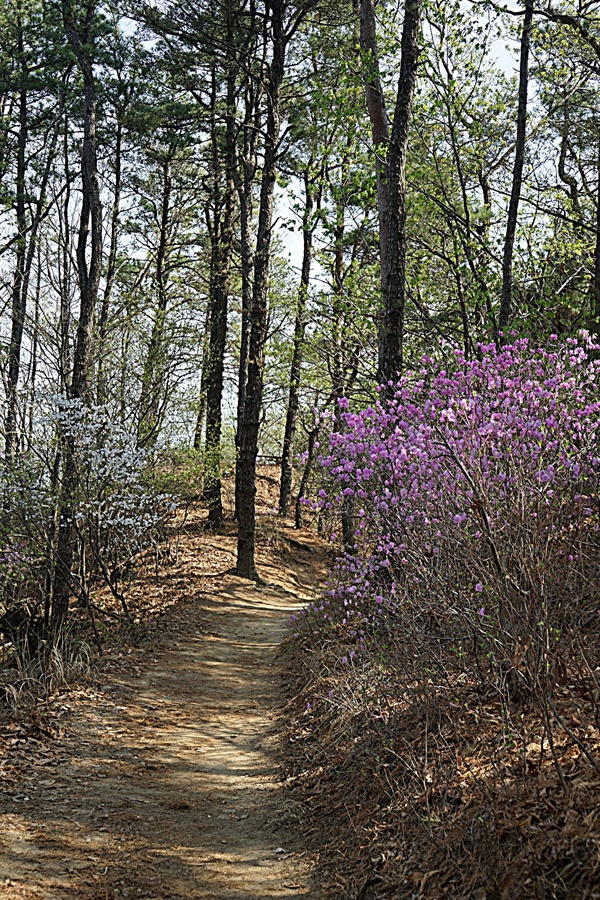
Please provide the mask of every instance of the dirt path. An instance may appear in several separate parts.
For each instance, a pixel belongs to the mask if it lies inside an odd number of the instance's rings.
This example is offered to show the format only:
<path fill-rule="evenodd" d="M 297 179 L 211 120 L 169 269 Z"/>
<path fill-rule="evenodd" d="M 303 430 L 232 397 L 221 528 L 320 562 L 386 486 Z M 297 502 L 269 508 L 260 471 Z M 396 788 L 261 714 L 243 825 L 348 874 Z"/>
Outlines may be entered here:
<path fill-rule="evenodd" d="M 311 551 L 299 548 L 286 568 L 262 566 L 270 586 L 260 588 L 229 575 L 212 582 L 214 594 L 207 593 L 205 576 L 199 591 L 188 565 L 186 577 L 172 580 L 192 594 L 184 608 L 172 614 L 169 633 L 157 646 L 132 654 L 108 676 L 90 704 L 70 694 L 62 704 L 61 758 L 45 766 L 43 739 L 38 741 L 35 765 L 24 769 L 19 790 L 0 793 L 0 898 L 136 898 L 169 900 L 321 896 L 293 836 L 303 829 L 290 802 L 284 799 L 278 777 L 277 721 L 278 685 L 275 658 L 288 615 L 306 600 L 315 573 Z M 193 560 L 195 547 L 187 546 L 185 557 Z"/>

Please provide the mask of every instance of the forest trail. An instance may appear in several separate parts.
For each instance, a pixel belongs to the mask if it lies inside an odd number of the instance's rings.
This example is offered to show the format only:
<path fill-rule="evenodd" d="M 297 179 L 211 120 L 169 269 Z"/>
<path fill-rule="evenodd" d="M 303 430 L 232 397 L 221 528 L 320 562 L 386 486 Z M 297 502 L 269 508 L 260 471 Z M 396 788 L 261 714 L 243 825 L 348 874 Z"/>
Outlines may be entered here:
<path fill-rule="evenodd" d="M 30 749 L 13 742 L 13 757 L 22 761 L 19 788 L 0 792 L 0 897 L 54 900 L 65 898 L 107 898 L 251 900 L 322 895 L 310 879 L 309 865 L 297 851 L 295 833 L 303 829 L 278 780 L 277 716 L 280 703 L 280 683 L 275 659 L 289 614 L 306 602 L 322 571 L 323 551 L 309 535 L 296 536 L 282 563 L 280 554 L 259 555 L 259 567 L 268 584 L 258 587 L 229 573 L 207 574 L 206 563 L 216 568 L 233 550 L 233 538 L 208 538 L 198 533 L 183 542 L 177 565 L 168 569 L 155 590 L 178 590 L 182 599 L 167 616 L 168 630 L 157 642 L 126 655 L 103 678 L 100 686 L 79 699 L 76 691 L 61 698 L 59 756 L 41 736 Z M 194 574 L 194 559 L 205 562 Z"/>

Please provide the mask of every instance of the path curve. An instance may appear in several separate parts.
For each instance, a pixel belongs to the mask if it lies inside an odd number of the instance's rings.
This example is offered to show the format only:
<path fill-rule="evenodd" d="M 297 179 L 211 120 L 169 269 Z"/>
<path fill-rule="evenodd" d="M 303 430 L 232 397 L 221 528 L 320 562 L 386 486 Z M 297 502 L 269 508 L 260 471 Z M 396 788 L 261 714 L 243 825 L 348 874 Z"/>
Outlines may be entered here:
<path fill-rule="evenodd" d="M 297 809 L 283 795 L 278 775 L 277 725 L 279 682 L 275 659 L 289 614 L 310 598 L 305 587 L 275 566 L 263 572 L 273 583 L 261 587 L 227 574 L 212 597 L 204 593 L 172 617 L 169 635 L 156 647 L 133 655 L 128 665 L 118 667 L 98 691 L 93 706 L 66 702 L 63 756 L 50 779 L 36 772 L 21 800 L 0 798 L 3 829 L 0 838 L 0 897 L 103 900 L 125 897 L 147 900 L 259 900 L 263 898 L 322 897 L 293 837 L 303 830 Z M 295 551 L 299 579 L 311 582 L 310 549 Z"/>

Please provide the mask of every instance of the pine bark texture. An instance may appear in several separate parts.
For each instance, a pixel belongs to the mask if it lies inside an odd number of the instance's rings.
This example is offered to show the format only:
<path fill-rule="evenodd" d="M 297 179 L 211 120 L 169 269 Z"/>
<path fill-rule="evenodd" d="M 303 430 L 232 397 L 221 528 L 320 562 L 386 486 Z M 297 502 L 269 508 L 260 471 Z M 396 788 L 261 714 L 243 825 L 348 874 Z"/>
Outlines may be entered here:
<path fill-rule="evenodd" d="M 526 143 L 527 104 L 528 96 L 529 62 L 530 41 L 533 19 L 533 0 L 526 0 L 523 26 L 520 45 L 520 62 L 516 141 L 512 183 L 507 220 L 507 226 L 503 252 L 501 301 L 497 328 L 502 331 L 506 328 L 510 320 L 512 300 L 513 272 L 513 258 L 518 214 L 522 185 Z"/>
<path fill-rule="evenodd" d="M 221 462 L 222 398 L 223 393 L 229 290 L 230 265 L 233 249 L 233 223 L 235 208 L 235 184 L 234 180 L 235 158 L 235 77 L 232 69 L 227 77 L 227 102 L 225 148 L 225 188 L 221 193 L 220 182 L 223 176 L 220 170 L 215 121 L 213 125 L 215 180 L 215 216 L 212 236 L 210 322 L 210 330 L 207 363 L 206 422 L 206 476 L 204 498 L 208 505 L 210 526 L 217 528 L 223 520 L 223 510 L 220 466 Z"/>
<path fill-rule="evenodd" d="M 267 335 L 267 309 L 269 264 L 280 127 L 280 104 L 285 65 L 286 37 L 284 29 L 282 0 L 275 0 L 271 8 L 271 25 L 273 48 L 272 57 L 269 64 L 267 117 L 254 268 L 254 275 L 248 357 L 248 371 L 244 404 L 240 428 L 238 458 L 239 498 L 238 521 L 237 574 L 246 578 L 257 579 L 255 563 L 255 542 L 256 520 L 255 500 L 256 492 L 256 463 L 263 389 L 265 347 Z"/>
<path fill-rule="evenodd" d="M 360 40 L 363 59 L 366 101 L 372 128 L 373 143 L 376 155 L 376 168 L 381 274 L 382 308 L 378 340 L 378 381 L 384 385 L 397 377 L 403 366 L 404 323 L 406 299 L 406 185 L 405 174 L 409 132 L 419 53 L 419 35 L 422 0 L 406 0 L 401 45 L 401 61 L 393 124 L 390 130 L 379 70 L 374 0 L 360 0 Z"/>
<path fill-rule="evenodd" d="M 102 264 L 102 216 L 97 159 L 96 122 L 96 92 L 90 48 L 91 31 L 95 10 L 94 0 L 87 4 L 82 35 L 78 29 L 70 0 L 62 0 L 62 11 L 65 34 L 76 57 L 83 80 L 84 92 L 84 130 L 81 155 L 82 185 L 82 205 L 77 250 L 77 263 L 80 294 L 80 309 L 73 360 L 70 399 L 86 402 L 94 321 Z M 51 628 L 56 634 L 67 618 L 72 584 L 75 533 L 73 521 L 75 500 L 79 483 L 79 473 L 75 443 L 71 435 L 63 438 L 65 460 L 53 589 Z"/>
<path fill-rule="evenodd" d="M 259 132 L 261 92 L 251 76 L 246 78 L 245 93 L 245 112 L 243 126 L 243 153 L 241 178 L 236 172 L 236 182 L 240 211 L 240 260 L 242 284 L 242 312 L 238 385 L 237 414 L 235 443 L 238 456 L 240 451 L 242 424 L 248 374 L 250 337 L 251 328 L 254 254 L 252 242 L 253 190 L 257 168 L 257 141 Z M 236 465 L 235 504 L 234 518 L 239 519 L 241 467 Z"/>

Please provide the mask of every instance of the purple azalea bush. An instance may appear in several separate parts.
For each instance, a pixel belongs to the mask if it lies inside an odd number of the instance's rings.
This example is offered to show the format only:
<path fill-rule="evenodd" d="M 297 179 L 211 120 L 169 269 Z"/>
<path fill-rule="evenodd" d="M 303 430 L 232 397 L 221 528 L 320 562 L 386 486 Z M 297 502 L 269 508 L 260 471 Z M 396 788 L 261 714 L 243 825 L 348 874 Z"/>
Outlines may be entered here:
<path fill-rule="evenodd" d="M 497 350 L 494 345 L 480 346 L 480 358 L 467 361 L 459 350 L 450 369 L 424 357 L 422 371 L 399 381 L 393 395 L 356 414 L 342 401 L 344 427 L 331 435 L 329 451 L 321 460 L 335 488 L 321 491 L 315 505 L 322 509 L 351 503 L 356 533 L 356 550 L 341 557 L 332 572 L 323 599 L 306 610 L 304 622 L 339 631 L 346 642 L 361 644 L 372 633 L 393 635 L 411 645 L 414 652 L 470 672 L 478 679 L 503 687 L 546 691 L 553 679 L 566 677 L 571 642 L 584 643 L 600 619 L 598 501 L 600 403 L 598 346 L 586 335 L 540 348 L 523 339 Z"/>

